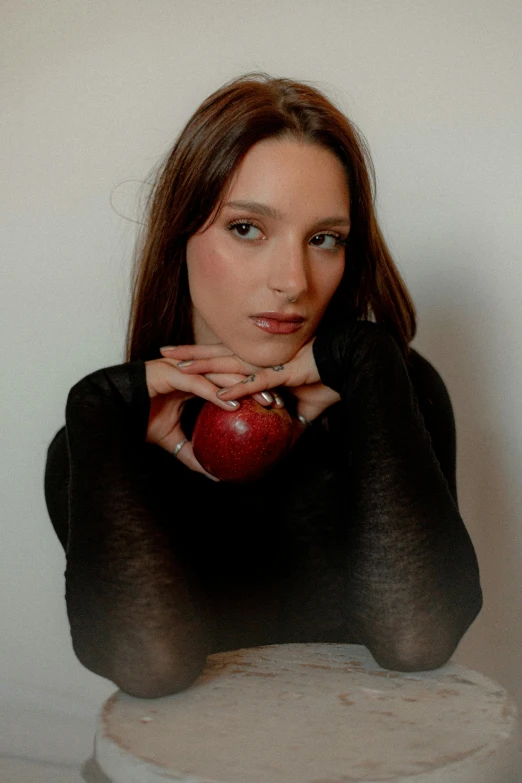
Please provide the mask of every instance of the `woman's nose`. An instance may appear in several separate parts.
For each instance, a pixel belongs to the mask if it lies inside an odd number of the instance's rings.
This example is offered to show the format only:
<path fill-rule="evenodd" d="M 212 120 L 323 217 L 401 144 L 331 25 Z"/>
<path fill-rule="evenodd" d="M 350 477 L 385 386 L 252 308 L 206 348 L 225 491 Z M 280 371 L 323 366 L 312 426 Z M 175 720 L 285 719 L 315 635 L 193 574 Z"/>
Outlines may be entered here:
<path fill-rule="evenodd" d="M 268 284 L 271 289 L 277 293 L 284 295 L 289 301 L 294 302 L 305 293 L 308 287 L 306 250 L 300 245 L 294 244 L 287 244 L 278 249 L 271 260 Z"/>

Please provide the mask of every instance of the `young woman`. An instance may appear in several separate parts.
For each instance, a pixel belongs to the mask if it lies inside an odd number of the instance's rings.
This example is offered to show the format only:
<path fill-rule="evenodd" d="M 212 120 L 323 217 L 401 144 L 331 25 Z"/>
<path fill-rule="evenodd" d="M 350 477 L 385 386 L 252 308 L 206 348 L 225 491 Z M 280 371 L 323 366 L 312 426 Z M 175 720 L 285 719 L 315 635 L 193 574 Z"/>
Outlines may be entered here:
<path fill-rule="evenodd" d="M 158 176 L 139 253 L 125 363 L 90 374 L 71 389 L 66 406 L 66 424 L 49 446 L 45 490 L 50 517 L 66 553 L 66 598 L 74 651 L 84 665 L 135 696 L 156 697 L 187 687 L 200 674 L 208 654 L 234 648 L 292 642 L 351 642 L 366 645 L 381 666 L 398 670 L 427 670 L 445 663 L 482 606 L 475 552 L 458 510 L 455 477 L 455 426 L 449 395 L 437 371 L 409 345 L 415 334 L 415 310 L 380 232 L 374 213 L 370 157 L 352 124 L 321 93 L 303 83 L 254 75 L 235 80 L 208 98 L 189 121 Z M 294 441 L 288 455 L 264 478 L 246 485 L 214 481 L 195 459 L 190 440 L 194 420 L 205 399 L 230 411 L 251 394 L 264 405 L 287 406 L 294 419 Z"/>

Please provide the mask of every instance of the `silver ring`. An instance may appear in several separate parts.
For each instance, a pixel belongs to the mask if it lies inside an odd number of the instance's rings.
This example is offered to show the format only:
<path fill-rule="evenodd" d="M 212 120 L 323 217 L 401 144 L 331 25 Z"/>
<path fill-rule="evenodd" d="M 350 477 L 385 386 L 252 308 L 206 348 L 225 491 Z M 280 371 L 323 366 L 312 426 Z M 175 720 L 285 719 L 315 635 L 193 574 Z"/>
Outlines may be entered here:
<path fill-rule="evenodd" d="M 176 457 L 182 448 L 188 441 L 188 440 L 189 439 L 185 438 L 177 444 L 174 449 L 172 453 L 173 456 Z"/>
<path fill-rule="evenodd" d="M 301 415 L 297 415 L 297 419 L 305 426 L 307 427 L 311 426 L 311 422 L 310 422 L 307 420 Z"/>

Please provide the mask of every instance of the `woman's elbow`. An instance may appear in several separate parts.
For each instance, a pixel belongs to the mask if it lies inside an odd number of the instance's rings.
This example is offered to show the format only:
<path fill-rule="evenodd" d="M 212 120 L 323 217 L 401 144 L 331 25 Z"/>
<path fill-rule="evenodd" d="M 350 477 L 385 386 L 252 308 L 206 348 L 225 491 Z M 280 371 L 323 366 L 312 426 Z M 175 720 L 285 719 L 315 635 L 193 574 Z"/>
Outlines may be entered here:
<path fill-rule="evenodd" d="M 389 648 L 377 648 L 373 650 L 370 646 L 370 651 L 378 664 L 383 668 L 401 672 L 408 672 L 427 671 L 437 669 L 448 662 L 455 649 L 456 645 L 443 645 L 438 641 L 424 644 L 418 643 L 407 643 L 390 645 Z"/>
<path fill-rule="evenodd" d="M 114 684 L 122 691 L 137 698 L 152 699 L 173 695 L 186 689 L 195 682 L 203 670 L 203 666 L 199 668 L 184 669 L 183 671 L 175 670 L 159 672 L 155 671 L 141 672 L 137 675 L 128 671 L 119 671 L 113 678 Z"/>
<path fill-rule="evenodd" d="M 152 699 L 172 695 L 186 689 L 195 682 L 204 669 L 206 662 L 206 653 L 201 650 L 190 649 L 183 652 L 173 651 L 171 655 L 162 657 L 161 662 L 158 657 L 140 656 L 139 660 L 132 660 L 128 654 L 110 655 L 106 649 L 86 645 L 76 642 L 73 636 L 73 650 L 80 663 L 90 671 L 113 682 L 121 691 L 138 698 Z"/>
<path fill-rule="evenodd" d="M 469 605 L 469 610 L 458 618 L 440 618 L 430 623 L 425 623 L 418 627 L 413 626 L 388 635 L 386 643 L 377 641 L 368 645 L 370 651 L 379 665 L 387 669 L 406 672 L 434 670 L 446 664 L 450 659 L 465 633 L 480 611 L 482 604 L 482 596 L 480 590 L 475 601 Z"/>

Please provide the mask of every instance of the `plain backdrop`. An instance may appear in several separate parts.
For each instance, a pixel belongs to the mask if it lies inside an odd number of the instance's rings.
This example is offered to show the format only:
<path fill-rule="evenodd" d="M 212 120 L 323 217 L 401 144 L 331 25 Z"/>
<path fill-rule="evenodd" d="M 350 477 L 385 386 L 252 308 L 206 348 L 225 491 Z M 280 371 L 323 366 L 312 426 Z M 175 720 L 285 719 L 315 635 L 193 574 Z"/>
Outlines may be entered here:
<path fill-rule="evenodd" d="M 522 477 L 521 350 L 522 336 L 521 69 L 522 5 L 519 0 L 151 0 L 89 0 L 1 0 L 0 5 L 0 80 L 1 320 L 2 544 L 0 551 L 0 681 L 11 696 L 68 711 L 97 708 L 115 687 L 81 667 L 72 652 L 64 600 L 64 555 L 48 519 L 42 488 L 47 445 L 63 423 L 67 390 L 88 372 L 123 361 L 133 247 L 147 175 L 163 158 L 191 113 L 209 93 L 240 73 L 260 70 L 314 82 L 352 118 L 367 138 L 377 171 L 377 206 L 382 228 L 418 309 L 419 329 L 414 345 L 440 371 L 452 397 L 457 427 L 459 507 L 479 553 L 485 606 L 453 658 L 495 678 L 522 701 L 521 655 Z"/>

